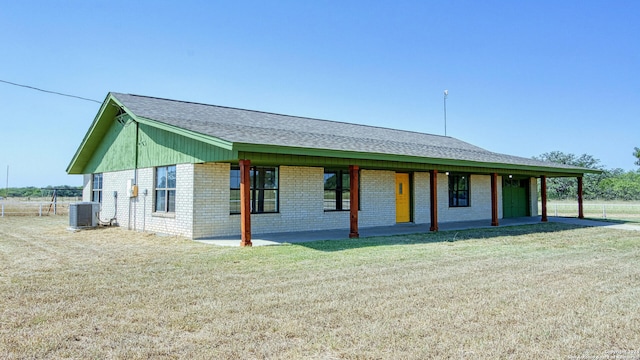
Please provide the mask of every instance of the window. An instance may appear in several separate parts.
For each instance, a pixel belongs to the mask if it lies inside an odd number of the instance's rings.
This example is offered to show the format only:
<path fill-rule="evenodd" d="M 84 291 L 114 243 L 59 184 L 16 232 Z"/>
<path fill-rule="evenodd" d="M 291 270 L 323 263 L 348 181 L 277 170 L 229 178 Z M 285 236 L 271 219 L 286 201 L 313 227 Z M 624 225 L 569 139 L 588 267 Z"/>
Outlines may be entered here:
<path fill-rule="evenodd" d="M 348 171 L 338 170 L 325 170 L 324 175 L 324 211 L 331 211 L 350 210 L 350 176 Z"/>
<path fill-rule="evenodd" d="M 250 201 L 251 213 L 275 213 L 279 211 L 278 196 L 278 167 L 262 167 L 252 166 L 250 169 Z M 240 170 L 239 166 L 232 166 L 230 173 L 230 213 L 239 215 L 241 206 L 240 201 Z"/>
<path fill-rule="evenodd" d="M 101 173 L 96 173 L 98 174 L 93 174 L 92 181 L 92 188 L 91 201 L 96 202 L 102 203 L 102 198 L 103 178 L 103 174 Z"/>
<path fill-rule="evenodd" d="M 157 167 L 155 175 L 155 212 L 175 212 L 176 188 L 176 167 L 174 164 L 173 166 Z"/>
<path fill-rule="evenodd" d="M 466 207 L 470 206 L 469 197 L 469 183 L 470 175 L 466 174 L 449 174 L 449 207 Z"/>

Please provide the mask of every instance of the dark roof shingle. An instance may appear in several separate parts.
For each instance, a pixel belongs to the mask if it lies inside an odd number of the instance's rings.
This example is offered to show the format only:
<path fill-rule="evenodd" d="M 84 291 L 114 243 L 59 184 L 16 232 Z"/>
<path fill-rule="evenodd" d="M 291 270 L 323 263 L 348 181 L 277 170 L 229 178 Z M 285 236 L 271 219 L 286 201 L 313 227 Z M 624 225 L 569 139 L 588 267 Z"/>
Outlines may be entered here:
<path fill-rule="evenodd" d="M 286 147 L 320 149 L 368 153 L 388 154 L 429 158 L 460 160 L 478 162 L 547 167 L 576 170 L 582 168 L 492 152 L 451 137 L 363 125 L 293 116 L 211 105 L 119 93 L 110 93 L 136 116 L 153 120 L 234 143 L 282 146 Z"/>

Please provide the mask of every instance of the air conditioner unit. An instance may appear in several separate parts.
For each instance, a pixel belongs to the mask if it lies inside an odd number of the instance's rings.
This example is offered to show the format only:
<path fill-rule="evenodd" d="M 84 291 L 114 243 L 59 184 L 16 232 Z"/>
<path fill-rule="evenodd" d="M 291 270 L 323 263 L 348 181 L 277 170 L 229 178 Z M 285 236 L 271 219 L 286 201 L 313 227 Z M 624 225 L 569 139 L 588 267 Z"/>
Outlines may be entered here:
<path fill-rule="evenodd" d="M 74 229 L 86 228 L 95 227 L 98 225 L 98 214 L 100 211 L 100 203 L 94 202 L 81 202 L 77 203 L 71 203 L 69 207 L 69 226 Z"/>

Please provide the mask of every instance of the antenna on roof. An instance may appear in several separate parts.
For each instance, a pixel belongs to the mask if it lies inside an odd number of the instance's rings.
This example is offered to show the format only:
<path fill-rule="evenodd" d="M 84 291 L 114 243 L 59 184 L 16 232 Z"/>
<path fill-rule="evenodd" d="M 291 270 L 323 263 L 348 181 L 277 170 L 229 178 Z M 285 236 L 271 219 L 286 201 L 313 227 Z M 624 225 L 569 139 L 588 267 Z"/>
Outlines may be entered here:
<path fill-rule="evenodd" d="M 446 107 L 446 102 L 448 95 L 448 90 L 445 89 L 444 92 L 444 135 L 447 136 L 447 124 Z"/>

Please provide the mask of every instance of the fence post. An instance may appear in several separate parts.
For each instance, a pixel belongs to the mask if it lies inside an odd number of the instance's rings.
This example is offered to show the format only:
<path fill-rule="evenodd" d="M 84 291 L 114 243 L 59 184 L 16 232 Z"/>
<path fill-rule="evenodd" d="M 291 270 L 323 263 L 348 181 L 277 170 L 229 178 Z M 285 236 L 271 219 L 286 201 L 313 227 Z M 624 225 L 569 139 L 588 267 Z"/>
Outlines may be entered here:
<path fill-rule="evenodd" d="M 603 204 L 603 218 L 606 219 L 606 204 Z"/>
<path fill-rule="evenodd" d="M 4 217 L 4 203 L 2 203 L 1 208 L 1 215 L 0 217 Z"/>
<path fill-rule="evenodd" d="M 556 204 L 554 204 L 555 210 L 555 217 L 559 216 L 558 215 L 558 205 Z"/>
<path fill-rule="evenodd" d="M 42 217 L 42 203 L 40 203 L 39 206 L 39 217 Z"/>

